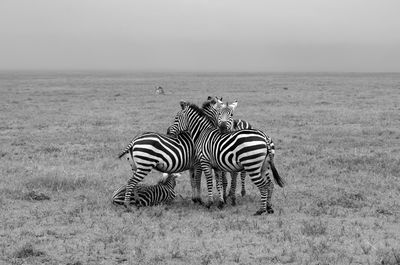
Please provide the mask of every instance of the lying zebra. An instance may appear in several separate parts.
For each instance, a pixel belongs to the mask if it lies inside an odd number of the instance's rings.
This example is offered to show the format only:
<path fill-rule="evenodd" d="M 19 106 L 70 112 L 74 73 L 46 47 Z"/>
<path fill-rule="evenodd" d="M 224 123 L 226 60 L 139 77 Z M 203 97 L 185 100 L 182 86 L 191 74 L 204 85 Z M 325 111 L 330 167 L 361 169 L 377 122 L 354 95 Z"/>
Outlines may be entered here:
<path fill-rule="evenodd" d="M 174 189 L 176 185 L 176 178 L 180 176 L 179 172 L 170 174 L 164 173 L 162 179 L 155 185 L 149 185 L 139 184 L 134 188 L 138 190 L 136 195 L 131 197 L 130 204 L 139 207 L 152 206 L 164 203 L 167 204 L 172 202 L 176 196 Z M 126 189 L 126 185 L 123 185 L 113 192 L 112 199 L 112 203 L 120 205 L 124 205 L 125 195 Z"/>

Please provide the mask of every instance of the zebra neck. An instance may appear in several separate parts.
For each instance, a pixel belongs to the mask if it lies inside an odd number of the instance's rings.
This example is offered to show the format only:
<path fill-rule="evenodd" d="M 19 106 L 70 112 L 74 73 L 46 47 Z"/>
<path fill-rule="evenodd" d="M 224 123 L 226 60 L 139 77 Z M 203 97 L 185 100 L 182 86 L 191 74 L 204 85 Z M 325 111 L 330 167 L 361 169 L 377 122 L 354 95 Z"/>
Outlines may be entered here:
<path fill-rule="evenodd" d="M 200 139 L 203 132 L 207 131 L 211 131 L 215 129 L 211 122 L 206 118 L 204 117 L 200 117 L 200 116 L 196 119 L 195 119 L 189 128 L 189 131 L 192 137 L 193 142 L 197 143 L 196 142 Z"/>
<path fill-rule="evenodd" d="M 173 186 L 172 183 L 173 182 L 169 182 L 165 184 L 166 187 L 172 190 L 175 189 L 171 186 Z"/>

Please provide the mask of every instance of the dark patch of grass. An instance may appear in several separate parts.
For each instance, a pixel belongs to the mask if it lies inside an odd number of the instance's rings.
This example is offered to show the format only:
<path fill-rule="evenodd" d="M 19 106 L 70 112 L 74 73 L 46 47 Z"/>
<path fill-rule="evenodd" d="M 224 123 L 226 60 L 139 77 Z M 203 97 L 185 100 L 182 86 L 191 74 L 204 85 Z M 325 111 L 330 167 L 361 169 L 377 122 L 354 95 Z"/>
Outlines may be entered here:
<path fill-rule="evenodd" d="M 33 200 L 39 201 L 46 200 L 50 200 L 50 197 L 44 194 L 45 193 L 40 193 L 35 191 L 31 191 L 22 195 L 21 199 L 26 200 L 32 201 Z"/>
<path fill-rule="evenodd" d="M 308 236 L 316 236 L 325 235 L 327 232 L 327 224 L 322 222 L 321 220 L 317 221 L 303 221 L 301 229 L 301 233 Z"/>
<path fill-rule="evenodd" d="M 11 146 L 25 146 L 26 144 L 26 142 L 22 140 L 17 140 L 13 142 L 12 141 Z"/>
<path fill-rule="evenodd" d="M 341 171 L 352 172 L 364 171 L 369 172 L 374 172 L 374 173 L 386 176 L 389 175 L 395 176 L 400 168 L 399 164 L 399 160 L 389 156 L 387 153 L 373 153 L 372 150 L 369 154 L 365 154 L 357 155 L 349 154 L 339 155 L 338 157 L 330 158 L 326 159 L 326 163 L 331 167 L 335 167 L 341 170 Z"/>
<path fill-rule="evenodd" d="M 350 193 L 344 192 L 339 197 L 335 198 L 331 198 L 329 203 L 328 204 L 332 206 L 337 205 L 343 207 L 343 208 L 356 209 L 360 208 L 366 205 L 364 195 L 358 192 L 356 193 Z"/>
<path fill-rule="evenodd" d="M 51 154 L 49 153 L 61 152 L 61 148 L 53 146 L 47 146 L 40 149 L 40 151 L 44 153 L 48 153 Z"/>
<path fill-rule="evenodd" d="M 32 244 L 28 243 L 24 245 L 14 253 L 14 256 L 17 258 L 22 258 L 35 257 L 42 256 L 46 255 L 45 252 L 35 249 Z"/>
<path fill-rule="evenodd" d="M 12 130 L 13 128 L 9 126 L 0 126 L 0 131 L 8 130 Z"/>
<path fill-rule="evenodd" d="M 332 196 L 327 198 L 321 199 L 317 199 L 315 204 L 311 210 L 308 212 L 314 216 L 318 216 L 322 214 L 328 214 L 330 208 L 331 210 L 333 206 L 338 206 L 349 209 L 359 209 L 367 205 L 365 196 L 359 192 L 348 192 L 340 190 L 335 194 L 341 194 L 338 196 Z"/>
<path fill-rule="evenodd" d="M 382 208 L 378 208 L 376 211 L 377 213 L 385 215 L 393 215 L 393 212 L 390 211 L 386 209 Z"/>
<path fill-rule="evenodd" d="M 378 259 L 378 260 L 377 264 L 386 265 L 400 265 L 400 248 L 394 249 L 396 248 L 386 248 L 384 249 L 378 249 L 377 253 Z"/>
<path fill-rule="evenodd" d="M 75 261 L 77 262 L 67 263 L 67 265 L 83 265 L 83 263 L 79 261 Z"/>

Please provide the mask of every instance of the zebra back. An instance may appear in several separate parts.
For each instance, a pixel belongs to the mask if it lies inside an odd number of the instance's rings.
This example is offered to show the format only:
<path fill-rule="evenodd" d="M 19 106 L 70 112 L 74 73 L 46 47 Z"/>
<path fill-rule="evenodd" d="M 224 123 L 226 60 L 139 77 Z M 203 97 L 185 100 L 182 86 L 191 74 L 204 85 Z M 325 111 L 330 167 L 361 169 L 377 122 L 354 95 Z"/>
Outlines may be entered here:
<path fill-rule="evenodd" d="M 250 123 L 244 120 L 240 119 L 235 119 L 233 122 L 233 127 L 232 129 L 233 131 L 247 129 L 253 129 L 253 128 Z"/>

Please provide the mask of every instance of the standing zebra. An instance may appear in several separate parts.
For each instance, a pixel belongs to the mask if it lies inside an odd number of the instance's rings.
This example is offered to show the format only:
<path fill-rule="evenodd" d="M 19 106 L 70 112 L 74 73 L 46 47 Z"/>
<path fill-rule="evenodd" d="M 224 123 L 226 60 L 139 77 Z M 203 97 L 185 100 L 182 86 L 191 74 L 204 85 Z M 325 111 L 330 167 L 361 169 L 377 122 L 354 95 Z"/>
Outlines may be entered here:
<path fill-rule="evenodd" d="M 139 207 L 142 206 L 150 206 L 157 205 L 163 203 L 169 203 L 173 201 L 176 196 L 174 189 L 176 185 L 176 178 L 181 175 L 178 173 L 168 174 L 164 173 L 162 179 L 155 185 L 145 185 L 139 184 L 136 186 L 137 192 L 137 197 L 135 200 L 131 200 L 130 203 L 135 205 Z M 112 198 L 112 202 L 116 204 L 124 204 L 126 189 L 126 185 L 123 185 L 113 192 Z"/>
<path fill-rule="evenodd" d="M 225 104 L 219 99 L 220 109 L 216 112 L 217 118 L 218 128 L 223 132 L 229 132 L 241 130 L 246 129 L 252 129 L 252 126 L 247 122 L 243 120 L 232 120 L 233 112 L 237 104 L 236 100 L 232 105 Z M 279 175 L 274 165 L 274 159 L 275 149 L 274 144 L 272 140 L 269 136 L 262 132 L 270 148 L 269 151 L 269 156 L 271 168 L 274 174 Z M 231 187 L 228 196 L 231 198 L 233 205 L 235 201 L 236 185 L 236 173 L 231 173 Z M 241 193 L 243 197 L 245 194 L 245 182 L 246 172 L 241 170 L 241 178 L 242 188 Z M 224 172 L 222 172 L 222 180 L 225 187 L 227 185 L 226 177 Z M 270 182 L 269 173 L 267 170 L 266 175 L 267 182 Z M 271 182 L 271 184 L 271 190 L 273 187 Z"/>
<path fill-rule="evenodd" d="M 215 109 L 213 113 L 216 116 L 217 126 L 222 132 L 229 132 L 241 130 L 246 129 L 253 129 L 251 125 L 246 121 L 240 119 L 236 119 L 229 123 L 232 125 L 223 124 L 223 126 L 221 123 L 223 119 L 226 122 L 233 115 L 233 111 L 237 104 L 234 102 L 232 106 L 228 106 L 222 102 L 222 98 L 216 98 L 219 109 L 219 114 Z M 231 175 L 231 187 L 228 195 L 231 199 L 233 204 L 235 204 L 236 180 L 236 175 Z M 246 193 L 245 188 L 245 184 L 246 172 L 242 171 L 240 174 L 241 178 L 241 196 L 245 196 Z M 222 172 L 222 177 L 224 189 L 226 191 L 227 181 L 225 172 Z M 204 105 L 203 108 L 204 110 Z"/>
<path fill-rule="evenodd" d="M 191 180 L 192 176 L 201 175 L 201 168 L 199 162 L 195 160 L 195 150 L 194 143 L 189 133 L 185 132 L 180 133 L 175 136 L 167 135 L 151 132 L 147 132 L 135 137 L 125 148 L 119 155 L 119 158 L 125 157 L 130 162 L 132 170 L 132 176 L 129 180 L 126 189 L 124 201 L 124 205 L 129 208 L 132 191 L 134 191 L 137 184 L 153 169 L 167 173 L 178 173 L 186 170 L 190 170 Z M 200 197 L 198 196 L 194 196 L 193 200 Z"/>
<path fill-rule="evenodd" d="M 239 120 L 234 120 L 232 125 L 228 128 L 223 128 L 223 126 L 219 126 L 219 120 L 221 112 L 227 112 L 227 110 L 232 111 L 229 115 L 229 117 L 233 116 L 233 111 L 237 105 L 237 101 L 228 106 L 222 102 L 222 98 L 215 97 L 213 98 L 209 96 L 206 102 L 203 103 L 202 108 L 203 112 L 211 119 L 215 128 L 219 128 L 222 132 L 235 131 L 230 128 L 235 126 L 235 122 Z M 237 174 L 232 172 L 231 177 L 231 187 L 228 195 L 231 199 L 232 205 L 236 204 L 235 194 L 236 190 L 236 184 Z M 223 195 L 225 201 L 226 197 L 226 193 L 227 183 L 226 172 L 222 171 L 221 174 L 223 190 Z M 242 185 L 242 196 L 244 196 L 245 190 L 245 178 L 246 174 L 243 170 L 241 173 Z M 240 120 L 241 129 L 246 129 L 245 128 L 250 125 L 244 121 Z M 236 127 L 239 124 L 239 123 L 236 123 Z M 238 130 L 240 129 L 238 126 Z"/>
<path fill-rule="evenodd" d="M 205 173 L 207 181 L 208 197 L 208 201 L 206 206 L 210 207 L 213 202 L 212 186 L 212 168 L 224 171 L 233 172 L 246 171 L 255 185 L 259 188 L 261 196 L 261 208 L 254 214 L 259 215 L 265 212 L 273 213 L 271 202 L 272 191 L 270 183 L 263 177 L 270 163 L 268 154 L 269 146 L 265 138 L 265 134 L 258 130 L 244 130 L 228 133 L 222 133 L 217 129 L 214 128 L 212 122 L 202 109 L 193 104 L 181 104 L 182 110 L 179 111 L 175 117 L 174 122 L 169 129 L 170 133 L 175 134 L 184 131 L 188 131 L 193 139 L 195 146 L 197 159 L 200 161 L 201 167 Z M 218 207 L 223 207 L 224 200 L 221 190 L 221 179 L 217 176 L 217 186 L 219 186 L 219 203 Z M 273 171 L 273 176 L 278 185 L 283 186 L 283 181 L 277 173 L 277 171 Z"/>

